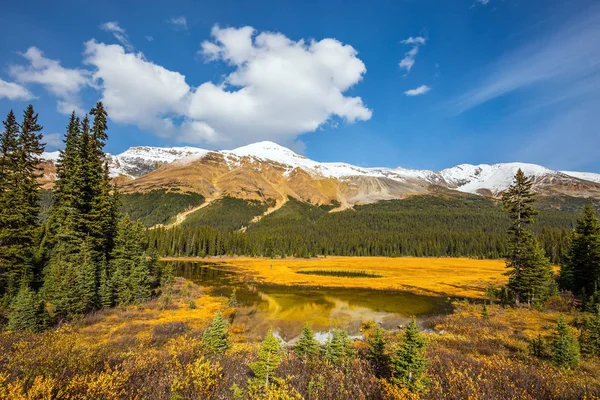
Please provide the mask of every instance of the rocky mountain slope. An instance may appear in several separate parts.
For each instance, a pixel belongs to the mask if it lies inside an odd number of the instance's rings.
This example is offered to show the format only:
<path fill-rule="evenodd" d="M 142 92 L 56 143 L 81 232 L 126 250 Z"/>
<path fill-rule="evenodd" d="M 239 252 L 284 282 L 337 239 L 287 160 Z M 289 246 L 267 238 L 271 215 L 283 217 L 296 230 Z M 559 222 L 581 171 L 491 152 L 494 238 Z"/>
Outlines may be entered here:
<path fill-rule="evenodd" d="M 520 167 L 527 175 L 534 177 L 534 189 L 543 195 L 566 195 L 580 197 L 600 197 L 600 174 L 580 172 L 556 171 L 537 165 L 523 163 L 485 164 L 477 165 L 463 164 L 440 171 L 416 170 L 401 168 L 364 168 L 344 163 L 321 163 L 297 154 L 289 149 L 271 142 L 260 142 L 232 150 L 214 151 L 191 147 L 164 148 L 144 147 L 134 147 L 119 155 L 109 155 L 111 175 L 118 178 L 124 192 L 145 192 L 155 189 L 176 190 L 199 193 L 209 200 L 226 196 L 252 200 L 270 201 L 276 204 L 286 201 L 289 196 L 315 204 L 334 204 L 342 208 L 355 204 L 364 204 L 389 199 L 403 198 L 409 195 L 455 191 L 497 197 L 509 186 L 516 172 Z M 54 178 L 52 167 L 59 155 L 55 153 L 45 153 L 44 173 L 47 187 Z"/>

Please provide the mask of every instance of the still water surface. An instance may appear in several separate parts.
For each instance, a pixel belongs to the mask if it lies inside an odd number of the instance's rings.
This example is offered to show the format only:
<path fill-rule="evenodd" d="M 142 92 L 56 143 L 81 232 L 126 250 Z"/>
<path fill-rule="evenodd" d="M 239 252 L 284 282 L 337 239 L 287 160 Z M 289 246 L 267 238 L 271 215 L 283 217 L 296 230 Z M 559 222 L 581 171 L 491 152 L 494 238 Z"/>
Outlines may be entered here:
<path fill-rule="evenodd" d="M 177 276 L 183 277 L 209 289 L 212 295 L 230 297 L 235 288 L 239 306 L 234 322 L 245 324 L 252 334 L 263 335 L 270 327 L 285 340 L 290 340 L 298 336 L 304 324 L 308 323 L 314 331 L 323 335 L 332 328 L 341 327 L 346 329 L 352 334 L 360 334 L 361 321 L 373 320 L 389 330 L 406 323 L 411 315 L 420 316 L 443 314 L 452 311 L 448 298 L 428 296 L 398 291 L 387 291 L 363 289 L 321 288 L 314 288 L 268 285 L 249 281 L 247 276 L 230 269 L 223 269 L 215 264 L 200 262 L 171 262 Z"/>

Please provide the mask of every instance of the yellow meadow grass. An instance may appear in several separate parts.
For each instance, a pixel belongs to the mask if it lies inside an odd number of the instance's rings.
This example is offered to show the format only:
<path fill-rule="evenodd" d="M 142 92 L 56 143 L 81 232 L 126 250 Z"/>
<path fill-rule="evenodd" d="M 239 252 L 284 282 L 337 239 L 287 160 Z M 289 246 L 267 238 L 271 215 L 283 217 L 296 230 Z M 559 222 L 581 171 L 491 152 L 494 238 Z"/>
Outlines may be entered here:
<path fill-rule="evenodd" d="M 504 260 L 480 260 L 465 258 L 428 258 L 406 257 L 395 258 L 379 257 L 323 257 L 310 259 L 284 259 L 238 258 L 210 260 L 220 266 L 234 268 L 242 271 L 247 278 L 266 283 L 293 286 L 364 288 L 387 290 L 405 290 L 425 294 L 478 298 L 484 297 L 484 289 L 491 284 L 498 285 L 506 282 Z M 371 277 L 345 277 L 298 274 L 300 270 L 320 270 L 363 271 L 382 276 L 377 278 Z M 203 259 L 185 258 L 165 258 L 165 260 L 209 261 Z"/>
<path fill-rule="evenodd" d="M 232 311 L 227 308 L 227 299 L 205 294 L 199 286 L 182 278 L 177 278 L 172 288 L 168 293 L 164 293 L 159 297 L 141 305 L 132 305 L 125 307 L 117 307 L 99 311 L 97 315 L 90 315 L 86 318 L 98 320 L 86 322 L 85 318 L 80 323 L 80 330 L 89 341 L 90 346 L 115 342 L 121 339 L 135 337 L 141 342 L 151 340 L 156 327 L 164 326 L 175 323 L 184 323 L 187 329 L 194 331 L 203 330 L 210 322 L 219 309 L 226 314 Z M 190 302 L 195 303 L 196 308 L 190 308 Z"/>

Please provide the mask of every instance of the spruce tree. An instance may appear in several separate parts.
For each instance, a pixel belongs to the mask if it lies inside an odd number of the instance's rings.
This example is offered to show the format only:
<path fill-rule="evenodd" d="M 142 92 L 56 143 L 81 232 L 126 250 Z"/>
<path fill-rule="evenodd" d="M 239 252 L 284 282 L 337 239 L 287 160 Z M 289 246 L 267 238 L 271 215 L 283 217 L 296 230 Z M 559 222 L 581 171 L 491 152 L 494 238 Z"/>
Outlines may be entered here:
<path fill-rule="evenodd" d="M 304 361 L 310 359 L 316 355 L 319 349 L 319 344 L 315 338 L 312 329 L 306 323 L 302 330 L 301 336 L 298 341 L 294 346 L 294 351 L 299 358 Z"/>
<path fill-rule="evenodd" d="M 86 240 L 79 238 L 74 230 L 68 230 L 66 225 L 59 230 L 56 243 L 44 272 L 44 283 L 42 290 L 43 297 L 51 306 L 57 319 L 71 319 L 89 310 L 94 302 L 93 287 L 93 281 L 88 281 L 94 278 L 94 274 L 89 271 L 95 267 L 90 263 L 91 257 Z"/>
<path fill-rule="evenodd" d="M 527 300 L 529 304 L 542 301 L 550 294 L 551 288 L 553 281 L 552 272 L 552 268 L 549 260 L 546 256 L 544 249 L 540 247 L 537 241 L 533 241 L 533 246 L 523 258 L 523 267 L 521 271 L 521 280 L 523 289 L 522 293 Z"/>
<path fill-rule="evenodd" d="M 82 180 L 81 139 L 80 122 L 74 113 L 71 116 L 64 139 L 65 147 L 60 153 L 56 166 L 57 179 L 55 183 L 52 207 L 50 211 L 50 226 L 51 234 L 55 232 L 58 226 L 69 216 L 73 218 L 73 214 L 80 219 L 82 209 L 83 184 Z M 73 227 L 73 229 L 81 230 L 82 227 L 79 219 Z"/>
<path fill-rule="evenodd" d="M 4 129 L 0 136 L 0 294 L 5 300 L 5 304 L 10 301 L 10 297 L 15 294 L 15 266 L 20 260 L 17 258 L 19 253 L 12 235 L 13 225 L 12 208 L 15 201 L 14 190 L 16 181 L 18 164 L 17 160 L 18 152 L 18 145 L 19 127 L 12 109 L 3 122 Z"/>
<path fill-rule="evenodd" d="M 88 310 L 93 302 L 93 296 L 83 296 L 83 292 L 89 293 L 94 286 L 95 280 L 95 264 L 91 264 L 90 245 L 89 237 L 80 230 L 81 224 L 81 213 L 72 205 L 65 201 L 63 204 L 56 205 L 55 216 L 59 213 L 59 206 L 63 216 L 61 220 L 55 224 L 48 264 L 44 270 L 44 282 L 41 292 L 44 298 L 51 306 L 58 319 L 69 319 Z"/>
<path fill-rule="evenodd" d="M 591 319 L 586 319 L 581 332 L 580 341 L 581 353 L 587 357 L 600 357 L 600 306 L 599 306 Z"/>
<path fill-rule="evenodd" d="M 509 215 L 511 222 L 510 228 L 508 229 L 509 239 L 507 262 L 509 281 L 508 286 L 515 295 L 515 304 L 519 304 L 522 299 L 526 299 L 529 304 L 542 298 L 548 293 L 552 278 L 550 264 L 543 251 L 537 243 L 532 233 L 527 227 L 533 223 L 537 212 L 533 206 L 534 194 L 532 190 L 533 180 L 528 178 L 520 168 L 516 173 L 514 183 L 502 194 L 503 208 Z"/>
<path fill-rule="evenodd" d="M 234 288 L 230 297 L 229 302 L 229 306 L 234 308 L 237 307 L 238 307 L 238 302 L 236 293 L 236 289 Z"/>
<path fill-rule="evenodd" d="M 248 364 L 254 375 L 253 383 L 258 386 L 266 389 L 273 380 L 275 380 L 275 371 L 280 364 L 283 358 L 283 350 L 279 341 L 273 334 L 271 329 L 261 344 L 258 354 L 258 361 Z"/>
<path fill-rule="evenodd" d="M 367 358 L 371 363 L 374 369 L 376 376 L 380 378 L 386 376 L 389 368 L 389 356 L 387 355 L 385 350 L 386 346 L 386 342 L 383 329 L 377 325 L 373 336 L 368 339 L 368 349 Z"/>
<path fill-rule="evenodd" d="M 108 275 L 115 293 L 115 303 L 124 305 L 146 297 L 147 291 L 151 289 L 151 279 L 148 279 L 149 271 L 148 272 L 149 265 L 146 260 L 140 257 L 144 252 L 144 233 L 143 228 L 139 222 L 134 222 L 125 216 L 119 223 L 114 249 L 111 253 L 110 268 Z"/>
<path fill-rule="evenodd" d="M 9 306 L 8 323 L 7 329 L 12 330 L 27 330 L 35 332 L 39 332 L 45 328 L 47 318 L 44 304 L 39 298 L 37 294 L 30 288 L 26 282 L 23 282 L 17 294 Z"/>
<path fill-rule="evenodd" d="M 584 307 L 585 311 L 592 313 L 595 313 L 600 306 L 600 279 L 594 283 L 594 287 L 592 292 L 590 296 L 586 300 L 585 298 Z"/>
<path fill-rule="evenodd" d="M 215 317 L 214 317 L 210 326 L 203 332 L 202 342 L 207 351 L 214 355 L 224 354 L 228 347 L 228 325 L 219 311 Z"/>
<path fill-rule="evenodd" d="M 422 336 L 417 327 L 416 319 L 413 317 L 405 329 L 403 335 L 402 341 L 398 346 L 392 359 L 392 380 L 396 385 L 406 387 L 412 390 L 419 390 L 423 389 L 425 385 L 424 372 L 426 364 L 425 350 L 426 348 L 426 341 Z"/>
<path fill-rule="evenodd" d="M 40 192 L 39 184 L 37 180 L 41 175 L 39 169 L 40 157 L 44 150 L 44 145 L 40 143 L 42 136 L 41 132 L 42 128 L 38 123 L 38 116 L 31 105 L 24 112 L 23 121 L 19 128 L 13 114 L 9 113 L 6 121 L 4 121 L 5 130 L 2 136 L 2 191 L 0 195 L 0 265 L 5 281 L 5 291 L 10 297 L 16 294 L 19 282 L 25 277 L 31 281 L 35 272 L 33 268 L 33 259 L 35 244 L 39 234 L 40 227 L 38 219 L 40 210 L 39 200 Z"/>
<path fill-rule="evenodd" d="M 561 268 L 560 281 L 563 288 L 570 290 L 574 293 L 579 295 L 583 293 L 594 294 L 594 286 L 600 279 L 600 223 L 589 200 L 585 206 L 583 211 L 577 222 L 572 238 L 566 261 Z"/>
<path fill-rule="evenodd" d="M 546 344 L 541 334 L 538 334 L 538 336 L 530 341 L 530 350 L 532 354 L 536 357 L 541 358 L 545 356 L 545 352 Z"/>
<path fill-rule="evenodd" d="M 578 341 L 573 335 L 563 316 L 560 316 L 557 322 L 555 337 L 553 344 L 553 348 L 552 361 L 559 367 L 567 369 L 573 368 L 579 364 L 580 356 L 580 351 Z"/>
<path fill-rule="evenodd" d="M 132 289 L 134 302 L 139 303 L 144 302 L 150 299 L 152 294 L 152 277 L 151 272 L 154 268 L 152 264 L 153 259 L 144 252 L 141 256 L 138 262 L 133 265 L 130 277 L 130 282 Z"/>
<path fill-rule="evenodd" d="M 484 301 L 483 305 L 481 315 L 483 319 L 489 319 L 489 315 L 486 303 Z"/>
<path fill-rule="evenodd" d="M 334 329 L 330 334 L 329 339 L 326 343 L 324 349 L 324 358 L 334 365 L 341 365 L 350 359 L 354 353 L 352 342 L 346 330 L 342 329 Z"/>
<path fill-rule="evenodd" d="M 115 208 L 120 205 L 114 201 L 118 198 L 111 196 L 112 187 L 110 181 L 108 164 L 103 150 L 107 137 L 107 114 L 101 101 L 89 112 L 94 118 L 91 128 L 83 126 L 83 146 L 87 147 L 82 152 L 86 182 L 84 192 L 87 203 L 86 207 L 87 211 L 85 220 L 86 230 L 94 240 L 94 249 L 96 262 L 103 257 L 109 259 L 113 244 L 112 238 L 114 237 L 116 226 L 119 216 L 115 214 Z M 86 121 L 86 126 L 90 123 Z"/>

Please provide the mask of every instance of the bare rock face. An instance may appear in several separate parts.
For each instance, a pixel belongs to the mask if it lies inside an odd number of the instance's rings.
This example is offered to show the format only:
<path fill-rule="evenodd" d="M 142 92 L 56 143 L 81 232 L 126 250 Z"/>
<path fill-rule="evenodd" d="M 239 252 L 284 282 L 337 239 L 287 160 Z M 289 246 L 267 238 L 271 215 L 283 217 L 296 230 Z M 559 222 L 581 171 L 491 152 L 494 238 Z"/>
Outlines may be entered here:
<path fill-rule="evenodd" d="M 228 151 L 212 151 L 191 147 L 162 148 L 146 147 L 134 147 L 119 155 L 108 155 L 111 175 L 123 192 L 145 192 L 157 189 L 176 189 L 182 191 L 199 193 L 210 199 L 228 196 L 251 200 L 283 202 L 290 196 L 312 204 L 339 205 L 343 208 L 357 204 L 365 204 L 384 200 L 404 198 L 411 195 L 438 193 L 462 192 L 497 198 L 508 188 L 517 170 L 521 169 L 534 180 L 534 189 L 541 195 L 563 195 L 600 198 L 600 174 L 581 172 L 556 171 L 534 164 L 518 163 L 470 165 L 464 164 L 440 171 L 414 170 L 403 168 L 365 168 L 343 163 L 321 163 L 311 160 L 273 142 L 260 142 Z M 44 174 L 40 181 L 44 188 L 52 188 L 56 175 L 55 163 L 59 155 L 55 153 L 45 153 L 45 160 L 39 165 Z"/>

